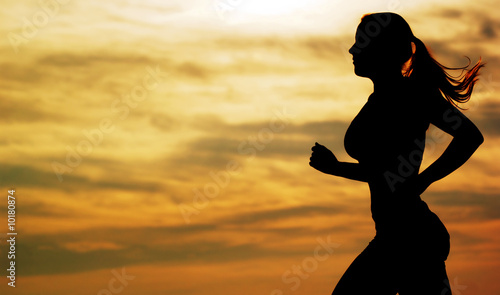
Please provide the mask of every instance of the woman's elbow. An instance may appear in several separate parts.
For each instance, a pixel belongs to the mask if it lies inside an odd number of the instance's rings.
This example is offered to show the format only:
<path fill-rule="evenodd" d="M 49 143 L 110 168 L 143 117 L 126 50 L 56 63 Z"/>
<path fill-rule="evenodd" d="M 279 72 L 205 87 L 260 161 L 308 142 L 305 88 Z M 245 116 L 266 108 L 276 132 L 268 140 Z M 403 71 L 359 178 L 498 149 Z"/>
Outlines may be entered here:
<path fill-rule="evenodd" d="M 474 125 L 472 123 L 470 127 L 461 129 L 459 133 L 454 136 L 461 139 L 459 140 L 464 144 L 466 144 L 475 149 L 476 149 L 484 142 L 484 138 L 482 134 L 478 128 Z"/>
<path fill-rule="evenodd" d="M 471 129 L 471 133 L 470 138 L 471 136 L 471 141 L 475 143 L 478 147 L 484 142 L 484 138 L 481 132 L 477 127 L 476 125 L 473 125 Z"/>
<path fill-rule="evenodd" d="M 479 129 L 475 126 L 473 126 L 473 128 L 469 131 L 467 136 L 467 140 L 470 144 L 475 146 L 476 148 L 480 146 L 484 141 L 484 138 L 482 134 Z"/>
<path fill-rule="evenodd" d="M 484 142 L 484 138 L 481 132 L 478 130 L 476 137 L 477 137 L 476 142 L 476 143 L 478 147 Z"/>

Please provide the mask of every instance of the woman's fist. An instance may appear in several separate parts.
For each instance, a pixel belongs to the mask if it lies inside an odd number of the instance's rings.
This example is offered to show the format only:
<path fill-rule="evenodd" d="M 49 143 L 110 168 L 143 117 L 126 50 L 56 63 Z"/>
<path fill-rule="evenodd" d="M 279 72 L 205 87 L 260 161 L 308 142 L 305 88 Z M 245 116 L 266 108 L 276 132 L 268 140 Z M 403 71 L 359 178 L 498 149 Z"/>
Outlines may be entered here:
<path fill-rule="evenodd" d="M 311 148 L 312 152 L 310 159 L 309 165 L 314 168 L 324 173 L 331 174 L 335 171 L 338 161 L 334 154 L 330 150 L 324 146 L 317 143 Z"/>

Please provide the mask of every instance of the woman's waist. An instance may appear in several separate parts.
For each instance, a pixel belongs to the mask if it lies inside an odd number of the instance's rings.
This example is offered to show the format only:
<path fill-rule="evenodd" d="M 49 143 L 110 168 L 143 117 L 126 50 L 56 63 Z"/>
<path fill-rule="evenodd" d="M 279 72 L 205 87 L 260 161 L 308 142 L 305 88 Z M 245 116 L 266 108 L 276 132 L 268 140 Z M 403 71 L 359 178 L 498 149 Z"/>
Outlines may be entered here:
<path fill-rule="evenodd" d="M 372 217 L 376 224 L 378 223 L 382 224 L 393 223 L 410 222 L 410 221 L 427 217 L 432 213 L 426 203 L 421 199 L 420 195 L 414 194 L 402 194 L 395 192 L 388 192 L 384 190 L 383 193 L 379 193 L 376 189 L 371 189 L 371 194 L 370 198 Z"/>
<path fill-rule="evenodd" d="M 419 195 L 398 196 L 393 194 L 393 195 L 378 196 L 371 194 L 371 210 L 374 221 L 377 222 L 377 220 L 386 219 L 404 221 L 402 220 L 417 218 L 422 218 L 432 213 L 425 202 L 421 199 Z"/>
<path fill-rule="evenodd" d="M 427 204 L 419 198 L 419 200 L 406 200 L 402 202 L 393 203 L 389 205 L 372 201 L 372 217 L 375 223 L 376 230 L 378 235 L 392 235 L 397 234 L 398 236 L 405 235 L 415 236 L 422 235 L 440 236 L 449 238 L 449 235 L 444 225 L 436 214 L 430 210 Z"/>
<path fill-rule="evenodd" d="M 392 166 L 392 168 L 385 167 L 381 165 L 377 167 L 372 165 L 362 164 L 367 174 L 367 183 L 368 183 L 371 195 L 379 199 L 386 199 L 396 201 L 403 201 L 407 200 L 416 201 L 420 201 L 420 196 L 414 184 L 417 184 L 418 170 L 414 169 L 405 170 L 403 169 L 397 169 Z"/>

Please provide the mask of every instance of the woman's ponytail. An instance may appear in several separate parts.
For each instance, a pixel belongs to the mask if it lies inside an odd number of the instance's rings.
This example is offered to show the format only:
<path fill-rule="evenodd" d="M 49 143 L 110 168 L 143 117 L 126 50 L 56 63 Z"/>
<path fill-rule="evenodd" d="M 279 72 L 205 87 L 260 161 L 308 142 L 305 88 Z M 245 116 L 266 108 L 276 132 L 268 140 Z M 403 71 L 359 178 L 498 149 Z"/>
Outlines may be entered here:
<path fill-rule="evenodd" d="M 420 39 L 413 37 L 412 41 L 415 45 L 415 50 L 411 58 L 410 64 L 406 72 L 406 76 L 420 85 L 424 85 L 433 89 L 439 89 L 446 99 L 451 103 L 460 108 L 456 103 L 465 103 L 470 99 L 474 86 L 478 79 L 479 71 L 484 65 L 480 59 L 471 69 L 467 69 L 470 64 L 470 58 L 467 66 L 455 68 L 446 67 L 435 60 L 431 55 L 425 45 Z M 462 70 L 462 73 L 457 77 L 452 77 L 446 70 Z"/>

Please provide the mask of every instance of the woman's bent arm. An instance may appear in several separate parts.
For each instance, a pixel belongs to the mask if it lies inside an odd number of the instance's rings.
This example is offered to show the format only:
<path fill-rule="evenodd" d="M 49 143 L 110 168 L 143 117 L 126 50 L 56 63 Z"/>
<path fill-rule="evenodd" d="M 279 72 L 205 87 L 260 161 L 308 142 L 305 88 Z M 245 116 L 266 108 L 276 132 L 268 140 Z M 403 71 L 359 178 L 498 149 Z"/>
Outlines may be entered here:
<path fill-rule="evenodd" d="M 368 180 L 368 176 L 365 169 L 358 163 L 340 162 L 338 162 L 337 167 L 329 174 L 353 180 L 367 182 Z"/>
<path fill-rule="evenodd" d="M 421 191 L 425 190 L 430 184 L 445 177 L 463 165 L 472 155 L 483 142 L 484 138 L 478 128 L 465 116 L 457 109 L 448 103 L 444 107 L 431 118 L 431 123 L 442 130 L 451 135 L 453 139 L 447 148 L 440 157 L 419 175 L 419 185 L 422 186 Z"/>
<path fill-rule="evenodd" d="M 432 183 L 445 177 L 463 165 L 472 155 L 482 143 L 484 140 L 480 132 L 475 127 L 476 132 L 474 129 L 469 129 L 456 135 L 447 148 L 440 157 L 419 175 L 421 185 L 423 186 L 423 191 Z"/>
<path fill-rule="evenodd" d="M 359 181 L 367 181 L 367 174 L 364 168 L 358 163 L 339 162 L 333 153 L 327 148 L 321 144 L 315 143 L 315 146 L 312 147 L 312 156 L 311 154 L 309 165 L 314 168 L 321 172 L 332 175 L 346 178 Z"/>

